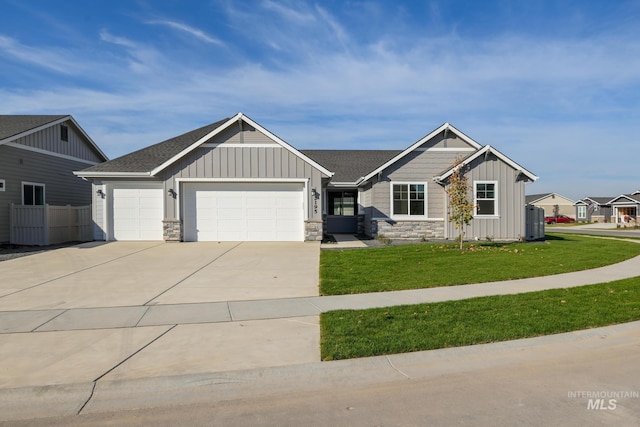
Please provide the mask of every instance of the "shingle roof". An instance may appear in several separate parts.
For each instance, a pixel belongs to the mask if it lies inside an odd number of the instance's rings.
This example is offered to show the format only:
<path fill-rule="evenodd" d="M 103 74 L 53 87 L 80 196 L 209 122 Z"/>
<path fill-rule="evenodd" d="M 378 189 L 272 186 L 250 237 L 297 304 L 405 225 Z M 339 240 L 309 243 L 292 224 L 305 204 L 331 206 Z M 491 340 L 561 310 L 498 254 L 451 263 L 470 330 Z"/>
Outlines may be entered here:
<path fill-rule="evenodd" d="M 588 196 L 581 200 L 589 199 L 592 200 L 597 203 L 601 205 L 607 205 L 609 201 L 610 201 L 615 197 L 596 197 Z"/>
<path fill-rule="evenodd" d="M 0 140 L 3 140 L 38 127 L 45 125 L 68 116 L 69 115 L 0 115 Z"/>
<path fill-rule="evenodd" d="M 149 172 L 181 152 L 209 133 L 230 120 L 227 118 L 216 122 L 175 137 L 114 159 L 91 167 L 83 170 L 82 172 L 122 172 L 126 173 Z"/>
<path fill-rule="evenodd" d="M 543 194 L 526 195 L 525 197 L 525 203 L 528 204 L 553 194 L 554 193 L 545 193 Z"/>
<path fill-rule="evenodd" d="M 401 150 L 299 150 L 304 154 L 334 173 L 332 182 L 353 183 L 385 163 L 402 152 Z"/>

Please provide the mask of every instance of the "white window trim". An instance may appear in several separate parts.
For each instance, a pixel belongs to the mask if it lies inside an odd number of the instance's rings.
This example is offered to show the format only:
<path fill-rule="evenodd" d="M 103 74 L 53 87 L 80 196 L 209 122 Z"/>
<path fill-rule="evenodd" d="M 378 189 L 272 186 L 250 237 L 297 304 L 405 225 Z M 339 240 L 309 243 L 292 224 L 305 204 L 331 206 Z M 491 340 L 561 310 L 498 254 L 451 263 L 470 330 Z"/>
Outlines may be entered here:
<path fill-rule="evenodd" d="M 390 207 L 390 219 L 407 220 L 424 220 L 428 219 L 428 186 L 426 182 L 406 181 L 390 181 L 389 189 Z M 396 214 L 394 212 L 394 197 L 393 186 L 396 185 L 424 185 L 424 215 Z"/>
<path fill-rule="evenodd" d="M 585 205 L 578 205 L 577 210 L 577 218 L 580 219 L 586 219 L 587 217 L 587 206 Z"/>
<path fill-rule="evenodd" d="M 24 185 L 41 186 L 43 189 L 43 205 L 46 205 L 46 187 L 44 183 L 39 183 L 26 181 L 22 181 L 21 184 L 21 191 L 22 205 L 24 205 L 25 198 L 24 197 Z M 41 206 L 39 205 L 32 205 L 35 206 Z"/>
<path fill-rule="evenodd" d="M 499 188 L 498 181 L 479 180 L 477 181 L 473 181 L 474 213 L 473 211 L 474 218 L 481 219 L 494 219 L 499 218 L 500 214 L 499 209 Z M 494 202 L 494 208 L 495 212 L 491 215 L 486 215 L 478 214 L 477 209 L 478 204 L 477 193 L 477 184 L 494 184 L 494 195 L 495 193 Z"/>
<path fill-rule="evenodd" d="M 4 179 L 0 179 L 0 192 L 5 192 L 6 190 L 6 180 Z"/>

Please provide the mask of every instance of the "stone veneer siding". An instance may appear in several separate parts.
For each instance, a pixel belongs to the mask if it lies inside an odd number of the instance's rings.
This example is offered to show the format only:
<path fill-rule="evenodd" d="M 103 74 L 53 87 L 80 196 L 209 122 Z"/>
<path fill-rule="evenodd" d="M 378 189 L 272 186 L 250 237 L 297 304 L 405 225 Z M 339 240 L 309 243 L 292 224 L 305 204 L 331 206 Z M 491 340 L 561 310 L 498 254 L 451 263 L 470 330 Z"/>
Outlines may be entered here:
<path fill-rule="evenodd" d="M 323 237 L 323 221 L 305 221 L 305 238 L 304 236 L 305 241 L 321 241 Z"/>
<path fill-rule="evenodd" d="M 165 220 L 163 223 L 163 237 L 166 242 L 179 242 L 183 240 L 182 229 L 182 222 L 178 220 Z M 323 237 L 323 225 L 322 221 L 305 221 L 305 241 L 321 241 Z"/>
<path fill-rule="evenodd" d="M 371 223 L 371 237 L 377 237 L 381 235 L 387 238 L 394 239 L 444 239 L 444 221 L 404 221 L 382 220 L 373 220 Z"/>
<path fill-rule="evenodd" d="M 183 240 L 182 229 L 182 222 L 179 220 L 163 220 L 163 237 L 165 241 L 170 242 L 179 242 Z"/>

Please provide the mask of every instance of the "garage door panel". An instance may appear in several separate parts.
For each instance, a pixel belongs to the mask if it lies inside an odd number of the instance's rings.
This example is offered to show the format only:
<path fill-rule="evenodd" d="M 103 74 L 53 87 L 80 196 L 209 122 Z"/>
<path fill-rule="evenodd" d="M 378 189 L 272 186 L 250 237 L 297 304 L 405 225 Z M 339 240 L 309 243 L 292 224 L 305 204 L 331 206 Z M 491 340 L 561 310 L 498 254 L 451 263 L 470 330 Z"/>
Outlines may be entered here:
<path fill-rule="evenodd" d="M 200 183 L 196 184 L 187 184 L 184 216 L 185 226 L 185 240 L 242 241 L 299 241 L 303 240 L 304 221 L 303 200 L 303 185 L 288 183 L 253 184 L 247 183 Z"/>
<path fill-rule="evenodd" d="M 115 240 L 162 240 L 163 202 L 162 198 L 163 192 L 162 188 L 119 188 L 115 187 L 112 192 L 112 231 L 111 238 Z"/>

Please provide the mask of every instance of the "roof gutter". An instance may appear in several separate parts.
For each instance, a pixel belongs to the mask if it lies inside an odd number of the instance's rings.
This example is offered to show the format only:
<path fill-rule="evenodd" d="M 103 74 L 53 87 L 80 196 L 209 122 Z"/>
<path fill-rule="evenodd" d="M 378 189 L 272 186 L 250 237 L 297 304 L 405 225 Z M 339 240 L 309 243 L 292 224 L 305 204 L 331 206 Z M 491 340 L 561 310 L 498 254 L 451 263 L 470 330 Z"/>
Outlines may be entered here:
<path fill-rule="evenodd" d="M 126 173 L 120 172 L 92 172 L 74 171 L 73 174 L 81 178 L 154 178 L 156 177 L 150 173 L 152 172 L 130 172 Z"/>

